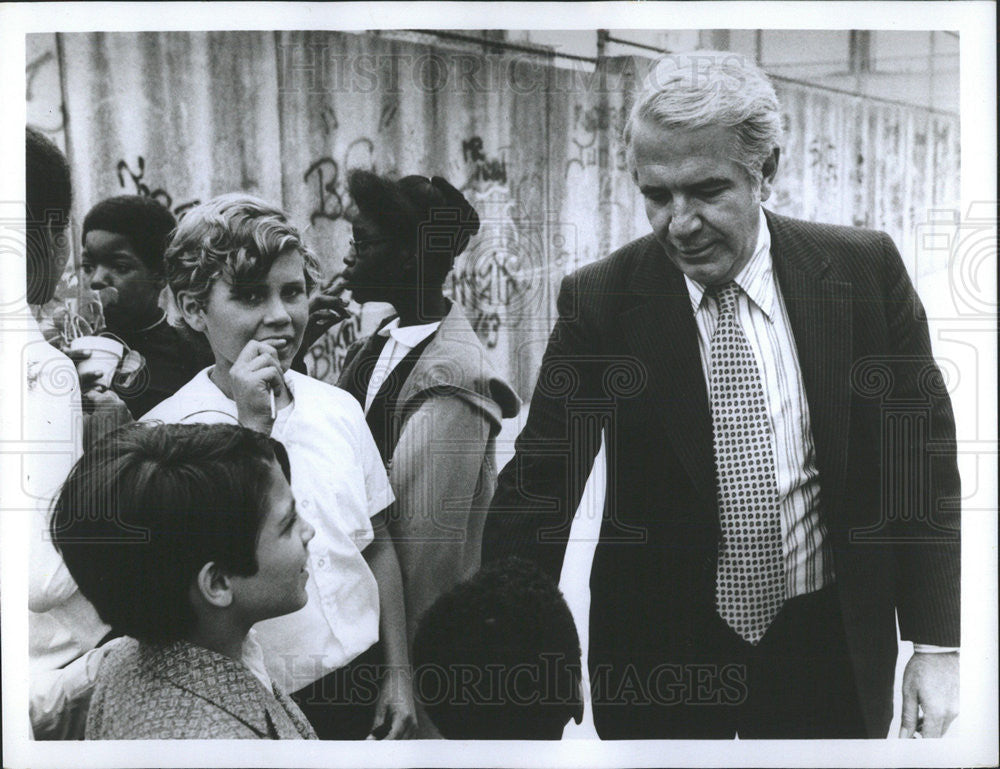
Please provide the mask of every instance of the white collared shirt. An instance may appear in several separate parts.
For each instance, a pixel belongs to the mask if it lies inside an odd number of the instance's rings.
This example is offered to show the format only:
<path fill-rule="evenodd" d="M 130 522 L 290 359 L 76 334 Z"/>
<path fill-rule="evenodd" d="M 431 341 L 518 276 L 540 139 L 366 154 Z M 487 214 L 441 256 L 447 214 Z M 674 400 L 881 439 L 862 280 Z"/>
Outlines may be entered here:
<path fill-rule="evenodd" d="M 398 316 L 377 331 L 378 335 L 389 337 L 381 352 L 368 384 L 364 413 L 367 414 L 382 385 L 395 368 L 411 350 L 437 331 L 441 324 L 440 321 L 425 324 L 400 327 Z"/>
<path fill-rule="evenodd" d="M 758 238 L 754 254 L 734 280 L 742 290 L 737 296 L 736 315 L 757 361 L 768 403 L 768 415 L 773 434 L 785 566 L 787 599 L 815 591 L 834 581 L 833 561 L 821 512 L 820 485 L 808 406 L 794 337 L 783 298 L 774 273 L 770 247 L 770 235 L 764 214 L 760 208 Z M 718 310 L 716 302 L 706 295 L 705 287 L 685 276 L 698 331 L 699 349 L 706 386 L 710 390 L 711 340 L 717 326 Z"/>
<path fill-rule="evenodd" d="M 257 638 L 255 629 L 251 628 L 244 640 L 241 651 L 241 661 L 260 682 L 268 692 L 272 692 L 272 682 L 265 663 L 263 650 Z"/>
<path fill-rule="evenodd" d="M 276 685 L 292 694 L 351 661 L 379 639 L 379 587 L 361 552 L 374 539 L 370 518 L 395 501 L 383 464 L 357 401 L 345 391 L 290 370 L 283 376 L 293 396 L 293 403 L 280 411 L 270 434 L 285 445 L 291 465 L 291 486 L 299 512 L 317 531 L 310 543 L 306 606 L 293 613 L 259 622 L 254 627 L 257 639 L 263 649 L 266 668 Z M 143 416 L 142 421 L 161 421 L 167 423 L 237 423 L 237 406 L 209 378 L 210 367 L 199 372 L 188 384 Z"/>

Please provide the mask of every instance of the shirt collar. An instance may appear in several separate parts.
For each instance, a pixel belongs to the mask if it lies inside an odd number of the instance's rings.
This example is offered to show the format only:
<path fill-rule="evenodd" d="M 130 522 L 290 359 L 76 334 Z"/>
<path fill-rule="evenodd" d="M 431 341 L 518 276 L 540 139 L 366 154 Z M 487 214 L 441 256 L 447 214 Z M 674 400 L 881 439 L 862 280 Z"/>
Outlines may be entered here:
<path fill-rule="evenodd" d="M 435 332 L 440 325 L 441 321 L 425 324 L 399 327 L 400 320 L 398 316 L 378 330 L 378 334 L 385 337 L 391 336 L 396 342 L 410 348 L 415 347 Z"/>
<path fill-rule="evenodd" d="M 754 254 L 734 280 L 753 302 L 771 319 L 774 299 L 773 265 L 770 250 L 771 240 L 762 206 L 759 210 L 759 219 L 758 236 Z M 701 306 L 706 289 L 704 285 L 685 276 L 693 312 L 697 312 Z"/>

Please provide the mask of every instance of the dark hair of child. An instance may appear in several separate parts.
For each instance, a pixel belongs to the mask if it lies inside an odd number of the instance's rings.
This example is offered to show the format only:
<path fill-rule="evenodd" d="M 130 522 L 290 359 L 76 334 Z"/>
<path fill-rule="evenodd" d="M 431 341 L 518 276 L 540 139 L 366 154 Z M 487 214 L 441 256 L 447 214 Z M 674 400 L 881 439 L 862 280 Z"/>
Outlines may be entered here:
<path fill-rule="evenodd" d="M 83 239 L 92 230 L 105 231 L 125 236 L 132 245 L 140 259 L 154 274 L 162 276 L 164 272 L 164 254 L 177 223 L 172 213 L 163 205 L 153 198 L 135 195 L 123 195 L 109 198 L 101 201 L 91 208 L 84 219 L 82 230 Z"/>
<path fill-rule="evenodd" d="M 48 228 L 57 233 L 63 231 L 69 224 L 72 199 L 69 164 L 65 156 L 51 140 L 35 129 L 26 126 L 26 182 L 27 290 L 28 303 L 36 304 L 46 302 L 51 297 L 46 295 L 53 284 L 51 257 L 44 232 Z"/>
<path fill-rule="evenodd" d="M 255 431 L 232 425 L 133 424 L 109 435 L 80 457 L 56 499 L 50 534 L 79 588 L 114 632 L 154 643 L 183 639 L 196 620 L 188 593 L 193 580 L 204 563 L 214 562 L 230 575 L 249 576 L 257 572 L 255 551 L 262 519 L 261 500 L 266 499 L 270 462 L 277 461 L 287 479 L 291 476 L 287 453 L 280 443 Z"/>
<path fill-rule="evenodd" d="M 580 712 L 581 651 L 577 632 L 570 610 L 556 584 L 535 564 L 514 558 L 490 565 L 439 598 L 421 618 L 414 641 L 414 692 L 443 736 L 450 739 L 559 739 L 566 723 Z"/>

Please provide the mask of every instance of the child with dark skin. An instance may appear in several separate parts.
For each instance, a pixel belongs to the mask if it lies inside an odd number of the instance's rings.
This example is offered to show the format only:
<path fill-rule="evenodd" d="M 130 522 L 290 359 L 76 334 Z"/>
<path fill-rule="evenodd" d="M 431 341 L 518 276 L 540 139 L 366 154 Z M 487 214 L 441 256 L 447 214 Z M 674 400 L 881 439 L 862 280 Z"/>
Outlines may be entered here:
<path fill-rule="evenodd" d="M 96 383 L 97 374 L 83 374 L 81 383 L 85 409 L 103 413 L 108 421 L 129 421 L 122 408 L 126 407 L 133 418 L 137 419 L 171 395 L 199 371 L 213 362 L 212 352 L 203 335 L 169 323 L 159 300 L 166 282 L 163 257 L 177 223 L 170 211 L 154 199 L 145 196 L 125 195 L 103 200 L 90 210 L 84 220 L 81 271 L 84 286 L 101 295 L 107 330 L 143 356 L 146 368 L 128 380 L 119 377 L 113 390 Z M 303 349 L 307 348 L 333 324 L 345 316 L 343 302 L 325 285 L 313 293 L 309 301 L 310 316 L 303 338 Z M 71 356 L 78 361 L 90 357 L 87 351 L 72 351 Z M 305 371 L 300 363 L 294 370 Z"/>
<path fill-rule="evenodd" d="M 572 614 L 554 580 L 530 561 L 513 558 L 489 565 L 438 598 L 421 618 L 414 643 L 414 677 L 418 697 L 445 739 L 560 739 L 570 718 L 579 724 L 583 715 L 581 649 Z"/>
<path fill-rule="evenodd" d="M 364 171 L 353 171 L 347 185 L 358 214 L 352 221 L 354 235 L 342 277 L 355 302 L 389 302 L 398 313 L 348 351 L 338 384 L 358 399 L 387 469 L 397 499 L 388 520 L 401 564 L 409 638 L 412 643 L 418 616 L 442 593 L 479 567 L 482 527 L 496 481 L 495 441 L 504 419 L 516 416 L 520 401 L 508 383 L 497 373 L 461 305 L 445 297 L 443 286 L 457 256 L 462 253 L 479 227 L 479 216 L 461 192 L 441 177 L 406 176 L 398 181 Z M 427 718 L 421 716 L 417 732 L 423 737 L 437 737 Z"/>

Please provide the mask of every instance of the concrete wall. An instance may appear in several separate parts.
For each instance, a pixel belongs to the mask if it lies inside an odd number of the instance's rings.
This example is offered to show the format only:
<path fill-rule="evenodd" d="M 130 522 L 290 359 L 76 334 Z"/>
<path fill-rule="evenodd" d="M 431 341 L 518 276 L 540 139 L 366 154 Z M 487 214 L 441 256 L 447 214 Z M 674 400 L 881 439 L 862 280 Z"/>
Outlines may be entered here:
<path fill-rule="evenodd" d="M 628 175 L 619 137 L 636 84 L 648 65 L 647 58 L 622 56 L 607 59 L 603 71 L 558 67 L 541 57 L 453 46 L 429 37 L 407 41 L 383 34 L 272 32 L 29 34 L 29 122 L 47 131 L 67 149 L 74 175 L 76 221 L 97 201 L 119 193 L 153 195 L 180 216 L 193 203 L 227 191 L 244 190 L 278 202 L 288 209 L 322 259 L 327 276 L 339 271 L 350 234 L 346 173 L 352 167 L 372 168 L 383 174 L 441 174 L 463 189 L 479 210 L 484 226 L 456 266 L 448 290 L 465 308 L 498 367 L 528 399 L 554 316 L 555 294 L 562 276 L 648 231 L 639 197 Z M 884 229 L 893 236 L 915 275 L 939 266 L 914 263 L 914 239 L 929 210 L 957 205 L 960 143 L 956 116 L 779 81 L 787 134 L 775 195 L 769 205 L 779 212 L 810 219 Z M 347 345 L 370 328 L 386 308 L 366 307 L 360 318 L 335 328 L 310 351 L 315 375 L 334 380 Z"/>

